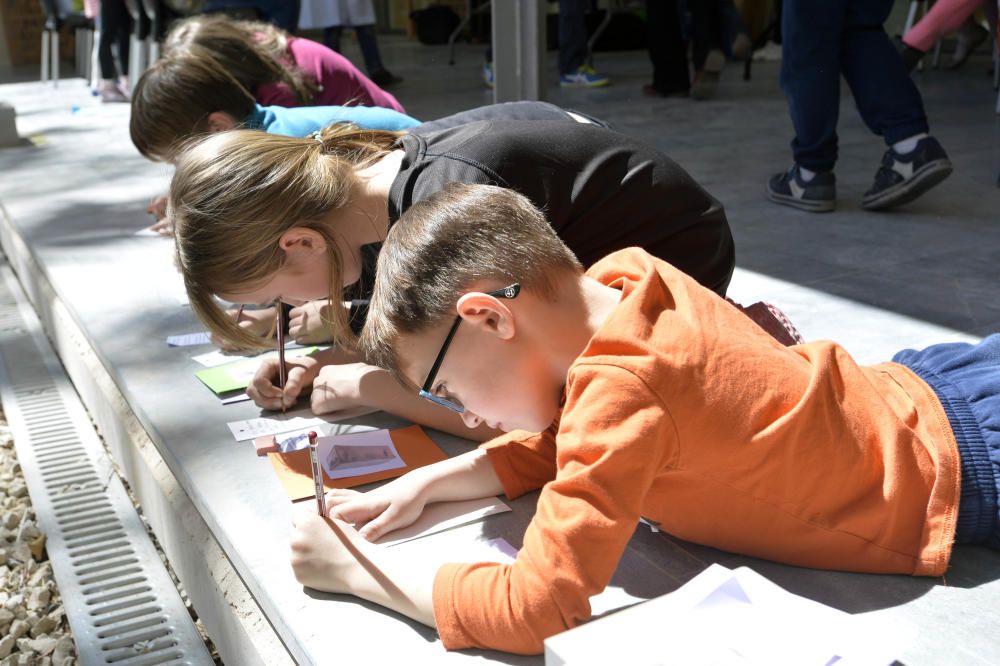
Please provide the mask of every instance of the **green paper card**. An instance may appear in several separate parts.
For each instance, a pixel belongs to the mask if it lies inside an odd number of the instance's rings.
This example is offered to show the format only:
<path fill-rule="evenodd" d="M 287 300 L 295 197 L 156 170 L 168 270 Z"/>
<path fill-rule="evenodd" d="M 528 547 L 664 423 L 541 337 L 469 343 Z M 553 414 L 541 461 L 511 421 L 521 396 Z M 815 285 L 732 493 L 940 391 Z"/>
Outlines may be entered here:
<path fill-rule="evenodd" d="M 222 395 L 246 389 L 257 370 L 265 359 L 277 357 L 277 352 L 269 352 L 269 353 L 198 371 L 195 376 L 217 395 Z M 285 355 L 286 359 L 309 355 L 317 351 L 317 346 L 290 350 L 286 350 Z"/>

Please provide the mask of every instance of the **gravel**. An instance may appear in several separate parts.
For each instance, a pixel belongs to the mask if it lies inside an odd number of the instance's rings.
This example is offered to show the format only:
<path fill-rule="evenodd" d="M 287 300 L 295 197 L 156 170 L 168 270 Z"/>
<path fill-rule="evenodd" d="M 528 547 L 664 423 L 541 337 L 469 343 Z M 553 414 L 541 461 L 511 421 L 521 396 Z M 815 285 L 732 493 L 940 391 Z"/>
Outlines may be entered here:
<path fill-rule="evenodd" d="M 38 526 L 5 419 L 0 413 L 0 666 L 74 666 L 77 662 L 75 646 L 45 549 L 45 535 Z"/>

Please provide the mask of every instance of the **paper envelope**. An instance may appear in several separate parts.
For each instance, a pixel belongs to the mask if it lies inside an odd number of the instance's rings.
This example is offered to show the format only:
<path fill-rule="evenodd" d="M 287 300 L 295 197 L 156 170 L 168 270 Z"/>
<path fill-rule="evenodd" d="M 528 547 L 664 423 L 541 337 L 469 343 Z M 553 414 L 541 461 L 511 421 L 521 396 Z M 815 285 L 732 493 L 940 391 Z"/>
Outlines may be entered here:
<path fill-rule="evenodd" d="M 397 477 L 414 469 L 447 459 L 446 454 L 433 442 L 419 426 L 413 425 L 405 428 L 393 430 L 389 433 L 398 454 L 406 464 L 405 467 L 356 476 L 337 479 L 330 479 L 323 471 L 324 489 L 347 488 Z M 284 489 L 292 501 L 315 497 L 315 493 L 308 447 L 289 453 L 269 453 L 268 457 Z"/>

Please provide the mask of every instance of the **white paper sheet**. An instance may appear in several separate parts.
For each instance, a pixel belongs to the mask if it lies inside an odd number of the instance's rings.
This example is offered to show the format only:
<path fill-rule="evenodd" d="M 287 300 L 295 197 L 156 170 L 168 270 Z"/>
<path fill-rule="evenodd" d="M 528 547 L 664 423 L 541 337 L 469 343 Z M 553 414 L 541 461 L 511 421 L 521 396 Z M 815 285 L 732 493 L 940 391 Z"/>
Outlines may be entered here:
<path fill-rule="evenodd" d="M 206 332 L 193 333 L 167 336 L 166 341 L 169 346 L 178 347 L 210 344 L 210 334 Z"/>
<path fill-rule="evenodd" d="M 484 498 L 454 502 L 443 502 L 427 505 L 418 520 L 409 526 L 389 533 L 375 543 L 388 547 L 394 546 L 463 525 L 481 520 L 488 516 L 511 511 L 510 507 L 496 497 Z"/>
<path fill-rule="evenodd" d="M 400 457 L 395 447 L 388 430 L 381 429 L 364 432 L 322 437 L 317 440 L 318 455 L 324 471 L 330 479 L 346 478 L 405 467 L 406 463 Z"/>
<path fill-rule="evenodd" d="M 202 365 L 210 368 L 238 361 L 244 358 L 249 358 L 249 356 L 225 353 L 220 350 L 213 350 L 213 351 L 191 357 L 193 360 Z"/>
<path fill-rule="evenodd" d="M 230 422 L 226 424 L 237 441 L 250 440 L 260 436 L 280 434 L 322 425 L 326 422 L 321 418 L 301 415 L 309 412 L 305 410 L 298 410 L 298 416 L 291 413 L 272 418 L 266 417 L 255 418 Z"/>
<path fill-rule="evenodd" d="M 854 616 L 786 591 L 747 567 L 730 570 L 716 563 L 674 592 L 628 608 L 546 640 L 546 664 L 603 663 L 612 658 L 617 663 L 640 664 L 758 664 L 770 666 L 885 666 L 894 662 L 891 635 L 862 616 Z"/>

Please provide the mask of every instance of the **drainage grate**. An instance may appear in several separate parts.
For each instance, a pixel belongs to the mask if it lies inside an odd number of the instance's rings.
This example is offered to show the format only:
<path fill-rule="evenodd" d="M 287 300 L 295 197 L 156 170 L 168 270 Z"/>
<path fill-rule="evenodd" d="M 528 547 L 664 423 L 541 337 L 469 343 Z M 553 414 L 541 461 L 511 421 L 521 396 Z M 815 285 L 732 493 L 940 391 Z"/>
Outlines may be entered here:
<path fill-rule="evenodd" d="M 151 666 L 158 664 L 210 664 L 214 663 L 107 455 L 78 396 L 73 389 L 6 262 L 0 259 L 0 389 L 0 395 L 40 527 L 48 536 L 47 549 L 83 665 Z"/>

